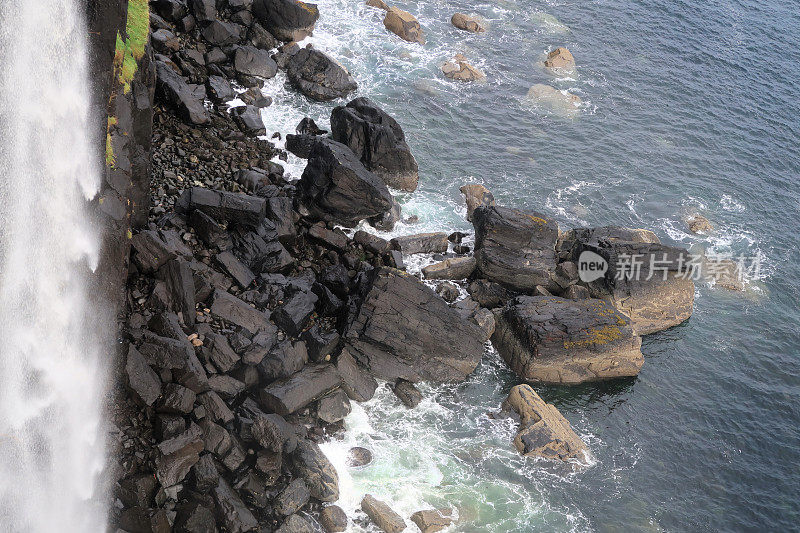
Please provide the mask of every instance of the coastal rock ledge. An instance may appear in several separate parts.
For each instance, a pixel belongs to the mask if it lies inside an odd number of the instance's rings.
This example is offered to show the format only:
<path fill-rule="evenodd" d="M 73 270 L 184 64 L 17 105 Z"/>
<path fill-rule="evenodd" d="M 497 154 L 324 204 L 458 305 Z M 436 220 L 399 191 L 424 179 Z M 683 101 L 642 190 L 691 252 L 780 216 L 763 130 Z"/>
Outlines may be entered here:
<path fill-rule="evenodd" d="M 644 361 L 641 351 L 641 338 L 635 335 L 628 318 L 605 301 L 594 299 L 572 300 L 558 297 L 538 296 L 521 296 L 512 300 L 503 308 L 495 310 L 496 328 L 492 338 L 492 343 L 509 366 L 522 378 L 530 382 L 556 384 L 574 384 L 637 375 Z"/>

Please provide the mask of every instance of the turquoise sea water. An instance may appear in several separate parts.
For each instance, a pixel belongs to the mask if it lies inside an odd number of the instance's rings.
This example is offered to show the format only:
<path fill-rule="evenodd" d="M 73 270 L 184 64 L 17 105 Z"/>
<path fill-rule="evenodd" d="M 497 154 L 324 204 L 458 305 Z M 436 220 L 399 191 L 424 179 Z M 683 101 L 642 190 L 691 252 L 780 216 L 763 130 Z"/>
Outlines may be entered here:
<path fill-rule="evenodd" d="M 417 214 L 422 222 L 396 231 L 469 230 L 458 188 L 471 180 L 487 185 L 502 204 L 540 211 L 556 218 L 562 228 L 616 224 L 653 229 L 664 242 L 760 259 L 762 268 L 742 294 L 698 284 L 695 314 L 685 325 L 644 338 L 645 365 L 637 379 L 571 388 L 538 388 L 544 400 L 555 404 L 590 445 L 592 465 L 576 473 L 519 457 L 510 444 L 515 428 L 487 417 L 517 381 L 490 349 L 477 373 L 466 384 L 425 389 L 427 399 L 418 410 L 408 411 L 388 392 L 353 410 L 345 440 L 325 445 L 343 473 L 343 504 L 352 514 L 365 491 L 387 500 L 406 516 L 422 507 L 451 506 L 461 518 L 452 531 L 785 531 L 800 528 L 800 333 L 798 246 L 800 199 L 800 4 L 775 0 L 673 2 L 604 0 L 590 1 L 401 2 L 394 4 L 419 16 L 429 39 L 424 47 L 405 43 L 384 30 L 379 12 L 354 0 L 321 0 L 322 17 L 312 42 L 345 64 L 360 84 L 359 94 L 376 100 L 401 123 L 420 165 L 420 189 L 401 198 L 406 214 Z M 290 132 L 305 112 L 324 126 L 332 105 L 310 104 L 283 87 L 284 79 L 276 78 L 265 89 L 277 102 L 264 112 L 268 130 Z M 579 95 L 584 104 L 569 116 L 528 103 L 524 95 L 537 82 Z M 459 51 L 487 73 L 487 83 L 466 85 L 444 80 L 439 65 Z M 539 65 L 549 49 L 564 45 L 571 50 L 579 67 L 572 77 L 554 78 Z M 488 32 L 477 36 L 456 30 L 448 21 L 456 10 L 483 16 Z M 375 463 L 360 470 L 344 467 L 344 454 L 350 445 L 368 446 L 375 454 Z M 717 228 L 711 236 L 697 236 L 687 232 L 683 219 L 692 210 L 706 215 Z M 294 160 L 292 167 L 298 176 L 303 164 Z"/>

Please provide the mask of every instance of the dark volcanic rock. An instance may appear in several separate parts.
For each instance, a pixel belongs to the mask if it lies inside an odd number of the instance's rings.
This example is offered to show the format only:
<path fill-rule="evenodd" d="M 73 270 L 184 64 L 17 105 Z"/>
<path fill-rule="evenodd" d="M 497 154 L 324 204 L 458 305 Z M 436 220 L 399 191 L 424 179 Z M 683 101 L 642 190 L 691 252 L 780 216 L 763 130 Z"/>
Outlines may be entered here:
<path fill-rule="evenodd" d="M 178 21 L 188 14 L 188 8 L 186 0 L 155 0 L 154 5 L 159 14 L 166 19 L 174 22 Z"/>
<path fill-rule="evenodd" d="M 157 77 L 157 89 L 162 98 L 176 109 L 183 118 L 194 124 L 200 125 L 207 124 L 210 120 L 209 114 L 203 104 L 202 98 L 197 97 L 195 93 L 185 80 L 169 65 L 161 61 L 156 61 Z"/>
<path fill-rule="evenodd" d="M 392 387 L 392 390 L 397 397 L 401 400 L 403 404 L 410 408 L 415 408 L 422 400 L 422 394 L 413 383 L 399 378 Z"/>
<path fill-rule="evenodd" d="M 345 392 L 341 390 L 338 390 L 320 399 L 318 403 L 317 415 L 319 419 L 326 423 L 331 424 L 338 422 L 350 414 L 351 409 L 349 399 Z"/>
<path fill-rule="evenodd" d="M 269 79 L 276 75 L 278 68 L 276 63 L 270 56 L 268 51 L 257 48 L 253 46 L 241 46 L 236 49 L 234 60 L 234 67 L 237 73 L 246 76 L 255 76 L 260 78 Z"/>
<path fill-rule="evenodd" d="M 209 22 L 214 21 L 217 17 L 216 3 L 215 0 L 191 0 L 191 7 L 196 19 L 201 22 Z"/>
<path fill-rule="evenodd" d="M 163 274 L 175 311 L 182 314 L 184 323 L 188 326 L 194 325 L 195 321 L 195 289 L 193 275 L 188 262 L 182 259 L 174 259 L 167 262 L 163 269 Z"/>
<path fill-rule="evenodd" d="M 263 220 L 266 212 L 265 199 L 244 194 L 213 190 L 200 187 L 193 187 L 184 191 L 179 201 L 183 209 L 190 211 L 198 209 L 216 220 L 249 227 L 258 227 Z"/>
<path fill-rule="evenodd" d="M 184 415 L 191 413 L 194 407 L 194 403 L 196 399 L 196 394 L 189 389 L 180 385 L 174 383 L 170 383 L 165 386 L 163 400 L 158 404 L 157 411 L 165 413 Z"/>
<path fill-rule="evenodd" d="M 293 55 L 287 65 L 287 74 L 290 81 L 296 88 L 310 99 L 320 101 L 328 101 L 343 97 L 357 88 L 357 84 L 348 71 L 336 61 L 322 52 L 315 49 L 303 48 Z"/>
<path fill-rule="evenodd" d="M 247 105 L 238 107 L 233 110 L 233 115 L 237 123 L 242 131 L 249 136 L 261 136 L 266 135 L 266 130 L 259 109 L 254 106 Z"/>
<path fill-rule="evenodd" d="M 156 462 L 156 476 L 163 487 L 170 487 L 183 480 L 191 468 L 199 459 L 199 454 L 204 448 L 204 443 L 202 437 L 202 432 L 198 426 L 192 425 L 189 429 L 179 435 L 160 443 L 158 449 L 161 455 Z"/>
<path fill-rule="evenodd" d="M 635 335 L 627 318 L 606 302 L 599 300 L 573 300 L 544 296 L 521 296 L 512 300 L 503 308 L 495 311 L 496 328 L 491 341 L 508 365 L 521 377 L 529 382 L 564 384 L 571 384 L 637 375 L 644 361 L 641 351 L 641 339 Z"/>
<path fill-rule="evenodd" d="M 255 279 L 255 276 L 251 270 L 237 259 L 231 252 L 226 251 L 217 255 L 215 259 L 242 289 L 247 289 Z"/>
<path fill-rule="evenodd" d="M 345 106 L 336 107 L 331 114 L 331 133 L 333 139 L 346 145 L 358 156 L 366 168 L 381 177 L 388 186 L 402 190 L 412 192 L 416 189 L 418 181 L 418 165 L 405 140 L 404 132 L 398 123 L 369 99 L 361 97 L 353 100 Z"/>
<path fill-rule="evenodd" d="M 557 289 L 558 285 L 551 279 L 557 265 L 555 247 L 558 236 L 558 227 L 556 222 L 536 213 L 529 213 L 514 209 L 492 206 L 476 208 L 472 217 L 476 232 L 475 254 L 478 270 L 483 276 L 515 290 L 526 291 L 533 290 L 536 286 Z"/>
<path fill-rule="evenodd" d="M 377 381 L 371 376 L 359 367 L 357 363 L 346 347 L 341 352 L 337 359 L 336 366 L 338 372 L 343 380 L 342 387 L 350 399 L 354 401 L 364 402 L 369 400 L 373 397 L 378 385 Z"/>
<path fill-rule="evenodd" d="M 263 407 L 269 411 L 284 415 L 290 414 L 308 405 L 341 385 L 342 379 L 334 367 L 330 364 L 308 365 L 301 371 L 288 378 L 276 381 L 261 389 L 259 399 Z"/>
<path fill-rule="evenodd" d="M 269 353 L 261 361 L 257 366 L 259 373 L 264 380 L 269 381 L 273 381 L 277 379 L 286 378 L 300 371 L 308 361 L 308 356 L 304 342 L 293 342 L 285 340 L 272 347 Z"/>
<path fill-rule="evenodd" d="M 299 511 L 303 506 L 307 504 L 310 498 L 310 492 L 305 482 L 301 479 L 295 479 L 275 498 L 274 503 L 275 511 L 282 516 L 289 516 Z"/>
<path fill-rule="evenodd" d="M 239 355 L 232 349 L 226 337 L 220 334 L 213 333 L 206 335 L 208 358 L 213 362 L 215 367 L 221 372 L 226 373 L 233 369 L 234 366 L 239 363 L 240 359 Z"/>
<path fill-rule="evenodd" d="M 240 27 L 232 23 L 218 20 L 214 20 L 201 32 L 206 41 L 213 45 L 222 47 L 234 44 L 240 40 Z"/>
<path fill-rule="evenodd" d="M 445 233 L 423 233 L 419 234 L 402 236 L 394 238 L 391 242 L 394 247 L 406 255 L 421 253 L 445 253 L 448 249 L 448 235 Z"/>
<path fill-rule="evenodd" d="M 254 515 L 245 505 L 235 491 L 224 478 L 220 478 L 218 486 L 213 489 L 213 495 L 217 505 L 217 512 L 219 521 L 225 525 L 227 531 L 231 533 L 242 533 L 257 530 L 259 526 L 258 522 Z"/>
<path fill-rule="evenodd" d="M 261 330 L 270 330 L 272 326 L 267 315 L 260 311 L 250 306 L 235 296 L 227 292 L 218 290 L 214 294 L 214 300 L 211 307 L 212 314 L 231 323 L 239 326 L 247 330 L 252 333 L 256 333 Z"/>
<path fill-rule="evenodd" d="M 298 337 L 306 327 L 315 308 L 318 298 L 314 293 L 310 292 L 299 291 L 293 295 L 281 306 L 276 309 L 272 314 L 272 319 L 278 327 L 293 337 Z"/>
<path fill-rule="evenodd" d="M 391 207 L 392 198 L 385 184 L 374 174 L 365 169 L 348 147 L 334 141 L 317 142 L 311 150 L 308 164 L 298 185 L 298 189 L 308 210 L 312 215 L 327 221 L 353 226 L 363 219 L 375 216 L 388 211 Z"/>
<path fill-rule="evenodd" d="M 374 375 L 387 380 L 401 378 L 411 381 L 453 382 L 462 380 L 474 370 L 483 355 L 482 333 L 476 325 L 464 319 L 452 309 L 431 289 L 412 276 L 390 268 L 380 268 L 370 275 L 370 287 L 357 314 L 352 318 L 345 336 L 351 348 L 352 355 Z"/>
<path fill-rule="evenodd" d="M 335 469 L 318 445 L 305 439 L 299 441 L 295 450 L 291 455 L 292 464 L 294 468 L 294 472 L 304 480 L 312 497 L 324 502 L 330 502 L 338 500 L 339 496 L 338 475 Z"/>
<path fill-rule="evenodd" d="M 211 247 L 215 247 L 221 250 L 228 250 L 232 245 L 231 239 L 226 230 L 219 225 L 214 219 L 203 212 L 199 210 L 193 210 L 189 218 L 189 225 L 193 228 L 200 239 L 207 245 Z"/>
<path fill-rule="evenodd" d="M 174 376 L 178 382 L 196 393 L 202 393 L 209 389 L 207 375 L 198 359 L 192 346 L 185 338 L 181 340 L 163 337 L 147 332 L 143 337 L 144 342 L 138 348 L 151 365 L 163 369 L 172 370 Z"/>
<path fill-rule="evenodd" d="M 187 533 L 216 533 L 217 531 L 215 519 L 212 511 L 207 507 L 197 502 L 190 502 L 179 507 L 175 521 L 175 530 Z"/>
<path fill-rule="evenodd" d="M 312 34 L 316 22 L 319 17 L 319 12 L 315 4 L 310 4 L 295 0 L 254 0 L 253 11 L 259 22 L 273 35 L 284 42 L 300 41 Z"/>
<path fill-rule="evenodd" d="M 160 397 L 162 389 L 158 375 L 152 370 L 145 359 L 136 349 L 133 345 L 129 345 L 125 368 L 127 383 L 134 395 L 145 405 L 150 406 Z"/>

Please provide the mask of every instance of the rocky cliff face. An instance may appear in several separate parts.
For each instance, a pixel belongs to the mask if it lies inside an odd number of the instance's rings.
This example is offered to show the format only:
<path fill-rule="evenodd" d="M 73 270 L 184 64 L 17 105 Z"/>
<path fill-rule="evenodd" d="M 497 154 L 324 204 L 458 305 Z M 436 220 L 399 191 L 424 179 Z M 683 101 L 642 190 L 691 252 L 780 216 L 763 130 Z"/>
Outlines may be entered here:
<path fill-rule="evenodd" d="M 149 9 L 147 0 L 89 0 L 87 4 L 87 16 L 90 38 L 90 70 L 94 86 L 94 119 L 96 124 L 98 159 L 104 167 L 103 180 L 100 193 L 95 201 L 96 211 L 102 226 L 102 249 L 96 278 L 99 292 L 118 309 L 124 295 L 124 283 L 127 275 L 131 230 L 146 223 L 150 167 L 150 155 L 155 77 L 149 46 Z"/>

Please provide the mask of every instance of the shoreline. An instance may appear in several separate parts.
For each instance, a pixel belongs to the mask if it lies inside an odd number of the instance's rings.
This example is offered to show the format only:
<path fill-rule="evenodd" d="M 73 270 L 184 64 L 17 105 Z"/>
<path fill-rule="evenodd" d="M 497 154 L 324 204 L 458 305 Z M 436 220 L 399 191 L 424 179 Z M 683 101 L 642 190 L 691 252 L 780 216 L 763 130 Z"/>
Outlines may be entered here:
<path fill-rule="evenodd" d="M 126 373 L 128 403 L 115 421 L 122 431 L 136 434 L 121 461 L 126 464 L 117 495 L 123 507 L 114 518 L 121 528 L 215 523 L 231 530 L 249 531 L 264 526 L 280 531 L 305 531 L 313 520 L 342 520 L 332 509 L 339 496 L 338 475 L 318 446 L 341 433 L 351 402 L 366 401 L 389 381 L 402 402 L 415 402 L 417 381 L 462 382 L 480 362 L 489 338 L 522 382 L 573 384 L 636 375 L 643 362 L 640 336 L 680 324 L 691 316 L 695 285 L 681 281 L 679 267 L 669 266 L 669 282 L 625 286 L 636 293 L 635 303 L 626 302 L 608 276 L 594 284 L 579 279 L 578 256 L 590 249 L 612 262 L 624 248 L 648 255 L 689 253 L 663 244 L 650 231 L 616 227 L 563 231 L 549 216 L 496 206 L 492 193 L 480 186 L 464 191 L 476 239 L 453 232 L 386 239 L 357 229 L 365 218 L 390 228 L 399 219 L 385 181 L 410 172 L 398 159 L 408 151 L 402 131 L 386 134 L 389 116 L 370 100 L 336 108 L 333 113 L 355 113 L 336 135 L 342 140 L 390 134 L 390 145 L 374 153 L 353 141 L 350 146 L 331 139 L 311 122 L 298 125 L 297 133 L 283 140 L 309 164 L 300 180 L 287 180 L 276 159 L 287 160 L 287 153 L 261 137 L 265 132 L 257 90 L 245 91 L 243 105 L 229 111 L 225 103 L 243 96 L 230 85 L 231 80 L 258 88 L 265 73 L 287 68 L 292 83 L 308 94 L 349 102 L 350 75 L 318 49 L 280 43 L 265 29 L 234 35 L 242 19 L 258 20 L 244 7 L 207 15 L 204 28 L 187 30 L 186 16 L 173 23 L 151 16 L 158 80 L 154 111 L 152 206 L 149 224 L 132 235 L 133 263 L 129 278 Z M 504 405 L 501 413 L 519 423 L 515 444 L 520 453 L 573 464 L 585 445 L 559 413 L 528 388 L 534 397 Z M 362 503 L 368 516 L 388 531 L 409 516 L 397 517 L 379 505 Z M 451 523 L 460 513 L 433 512 L 415 518 Z M 426 282 L 402 272 L 409 260 L 425 274 Z M 398 303 L 403 326 L 381 317 Z M 309 32 L 308 20 L 278 32 Z M 554 344 L 543 332 L 565 329 Z M 289 11 L 298 5 L 288 0 L 273 3 Z M 658 306 L 665 294 L 675 299 L 669 306 Z M 542 331 L 536 321 L 541 316 L 550 316 Z M 377 165 L 372 158 L 387 158 L 389 167 Z M 137 429 L 125 424 L 128 417 L 142 424 Z"/>

